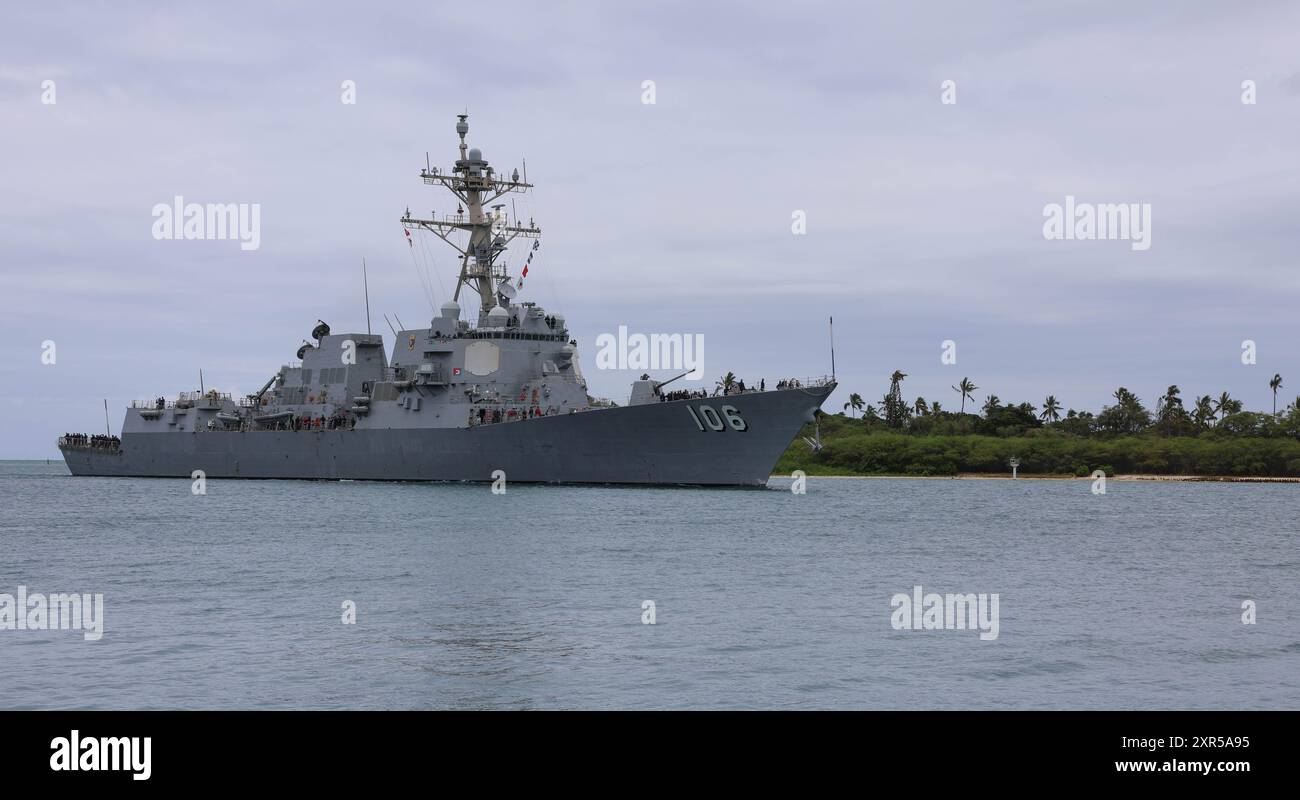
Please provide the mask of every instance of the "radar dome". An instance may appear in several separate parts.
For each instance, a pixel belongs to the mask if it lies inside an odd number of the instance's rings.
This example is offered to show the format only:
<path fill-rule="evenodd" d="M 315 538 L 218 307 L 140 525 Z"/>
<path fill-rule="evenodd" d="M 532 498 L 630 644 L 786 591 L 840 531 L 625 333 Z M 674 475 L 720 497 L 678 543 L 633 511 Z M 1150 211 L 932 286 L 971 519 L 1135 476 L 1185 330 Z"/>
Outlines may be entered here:
<path fill-rule="evenodd" d="M 505 327 L 509 317 L 508 310 L 499 305 L 492 308 L 488 313 L 487 317 L 489 326 L 494 327 Z"/>
<path fill-rule="evenodd" d="M 443 318 L 459 318 L 460 309 L 459 304 L 453 301 L 449 301 L 441 305 L 441 314 Z"/>
<path fill-rule="evenodd" d="M 471 148 L 468 153 L 469 160 L 476 161 L 482 160 L 482 154 L 480 148 Z"/>

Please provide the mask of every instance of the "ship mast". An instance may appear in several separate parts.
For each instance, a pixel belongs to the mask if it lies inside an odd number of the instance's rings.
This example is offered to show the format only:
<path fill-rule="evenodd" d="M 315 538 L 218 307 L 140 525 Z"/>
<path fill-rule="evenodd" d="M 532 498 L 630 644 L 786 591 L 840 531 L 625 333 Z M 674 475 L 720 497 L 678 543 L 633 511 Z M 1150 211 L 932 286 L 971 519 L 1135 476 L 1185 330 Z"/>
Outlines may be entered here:
<path fill-rule="evenodd" d="M 508 192 L 523 192 L 533 185 L 519 180 L 518 169 L 514 170 L 509 180 L 499 179 L 478 148 L 468 148 L 465 138 L 468 131 L 467 114 L 461 114 L 455 128 L 460 138 L 459 151 L 460 157 L 449 174 L 430 167 L 421 170 L 421 177 L 428 186 L 440 184 L 457 197 L 461 204 L 455 215 L 447 214 L 441 218 L 419 219 L 412 217 L 409 207 L 401 221 L 409 229 L 420 229 L 432 232 L 461 254 L 461 269 L 453 300 L 458 301 L 462 287 L 469 286 L 479 294 L 483 314 L 498 305 L 498 290 L 510 280 L 506 265 L 496 265 L 496 260 L 516 237 L 539 238 L 541 231 L 530 221 L 526 227 L 506 214 L 502 205 L 494 206 L 489 213 L 483 209 Z M 469 233 L 468 243 L 462 248 L 450 237 L 461 231 Z"/>

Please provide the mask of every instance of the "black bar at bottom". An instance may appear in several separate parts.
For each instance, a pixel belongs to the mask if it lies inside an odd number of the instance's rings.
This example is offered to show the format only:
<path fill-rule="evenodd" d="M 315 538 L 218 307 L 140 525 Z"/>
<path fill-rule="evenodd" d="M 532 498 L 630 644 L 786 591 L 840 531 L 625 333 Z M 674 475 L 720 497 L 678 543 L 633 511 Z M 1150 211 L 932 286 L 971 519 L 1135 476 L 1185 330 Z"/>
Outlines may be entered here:
<path fill-rule="evenodd" d="M 716 780 L 759 784 L 777 776 L 822 780 L 844 774 L 859 782 L 911 774 L 933 780 L 1034 788 L 1095 783 L 1151 785 L 1193 777 L 1218 787 L 1256 778 L 1287 779 L 1294 761 L 1297 712 L 604 712 L 477 713 L 463 712 L 92 712 L 0 712 L 8 740 L 0 759 L 5 777 L 78 788 L 102 785 L 228 787 L 255 786 L 269 781 L 332 789 L 407 779 L 518 781 L 533 776 L 536 789 L 558 780 L 588 781 L 611 769 L 652 780 L 691 769 Z"/>

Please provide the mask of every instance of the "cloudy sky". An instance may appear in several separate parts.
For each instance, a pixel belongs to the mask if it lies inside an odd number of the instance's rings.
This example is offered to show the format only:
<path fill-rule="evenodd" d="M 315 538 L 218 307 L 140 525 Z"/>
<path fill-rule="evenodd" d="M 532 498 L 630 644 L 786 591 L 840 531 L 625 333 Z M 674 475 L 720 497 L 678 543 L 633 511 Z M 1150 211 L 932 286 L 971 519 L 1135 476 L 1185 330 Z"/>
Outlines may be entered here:
<path fill-rule="evenodd" d="M 1269 377 L 1284 375 L 1283 398 L 1300 394 L 1296 309 L 1300 298 L 1300 111 L 1299 6 L 1288 3 L 798 3 L 430 3 L 376 8 L 316 3 L 205 4 L 177 10 L 139 2 L 10 8 L 0 43 L 0 458 L 56 457 L 55 437 L 67 430 L 102 431 L 105 397 L 116 433 L 128 402 L 196 388 L 201 366 L 208 388 L 254 392 L 323 318 L 337 331 L 365 329 L 360 263 L 367 259 L 376 330 L 388 334 L 383 312 L 415 327 L 431 310 L 398 221 L 404 209 L 454 211 L 445 196 L 417 179 L 426 156 L 446 167 L 455 157 L 455 114 L 470 111 L 470 142 L 505 172 L 526 160 L 535 191 L 519 202 L 545 231 L 524 296 L 568 316 L 594 393 L 622 400 L 634 373 L 595 370 L 595 336 L 616 329 L 704 334 L 707 374 L 732 371 L 749 380 L 829 372 L 826 317 L 835 315 L 840 407 L 850 390 L 879 399 L 894 368 L 908 372 L 903 394 L 958 405 L 950 386 L 964 376 L 1008 402 L 1058 397 L 1066 407 L 1097 409 L 1123 384 L 1150 403 L 1171 383 L 1190 396 L 1227 390 L 1254 408 L 1270 407 Z M 178 195 L 197 203 L 260 203 L 261 248 L 243 252 L 235 241 L 155 241 L 151 208 Z M 1070 195 L 1081 203 L 1150 203 L 1151 248 L 1137 252 L 1128 242 L 1045 240 L 1043 208 Z M 430 240 L 435 303 L 455 285 L 451 250 Z M 940 363 L 942 341 L 957 342 L 957 365 Z M 1244 339 L 1256 341 L 1258 364 L 1240 363 Z M 341 102 L 343 81 L 355 81 L 356 103 Z M 806 214 L 806 235 L 791 232 L 794 211 Z M 1241 102 L 1245 80 L 1255 81 L 1255 104 Z M 46 340 L 56 343 L 56 363 L 41 363 Z M 944 81 L 955 82 L 956 103 L 942 102 Z M 645 80 L 655 81 L 655 103 L 642 103 Z"/>

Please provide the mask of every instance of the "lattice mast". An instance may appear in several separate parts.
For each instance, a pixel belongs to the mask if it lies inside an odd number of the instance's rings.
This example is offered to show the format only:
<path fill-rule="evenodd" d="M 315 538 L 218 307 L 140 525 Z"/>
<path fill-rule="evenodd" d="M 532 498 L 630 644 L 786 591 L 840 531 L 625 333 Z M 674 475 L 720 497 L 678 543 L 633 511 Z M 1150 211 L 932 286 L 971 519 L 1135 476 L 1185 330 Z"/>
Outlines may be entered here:
<path fill-rule="evenodd" d="M 502 294 L 502 287 L 510 282 L 507 265 L 497 265 L 496 261 L 516 237 L 538 238 L 541 232 L 531 218 L 525 227 L 505 212 L 503 204 L 491 205 L 508 192 L 524 192 L 533 185 L 521 180 L 518 169 L 513 170 L 509 180 L 500 180 L 478 148 L 468 148 L 465 138 L 468 131 L 467 114 L 461 114 L 456 127 L 460 139 L 458 159 L 450 173 L 426 166 L 420 173 L 425 184 L 432 185 L 440 184 L 457 197 L 461 204 L 456 213 L 428 219 L 413 219 L 409 207 L 401 221 L 409 229 L 427 230 L 435 234 L 461 255 L 461 269 L 453 300 L 459 301 L 462 287 L 468 286 L 479 294 L 482 312 L 487 313 L 497 305 L 506 306 L 512 291 L 508 288 Z M 463 248 L 451 237 L 458 232 L 468 232 L 468 243 Z"/>

